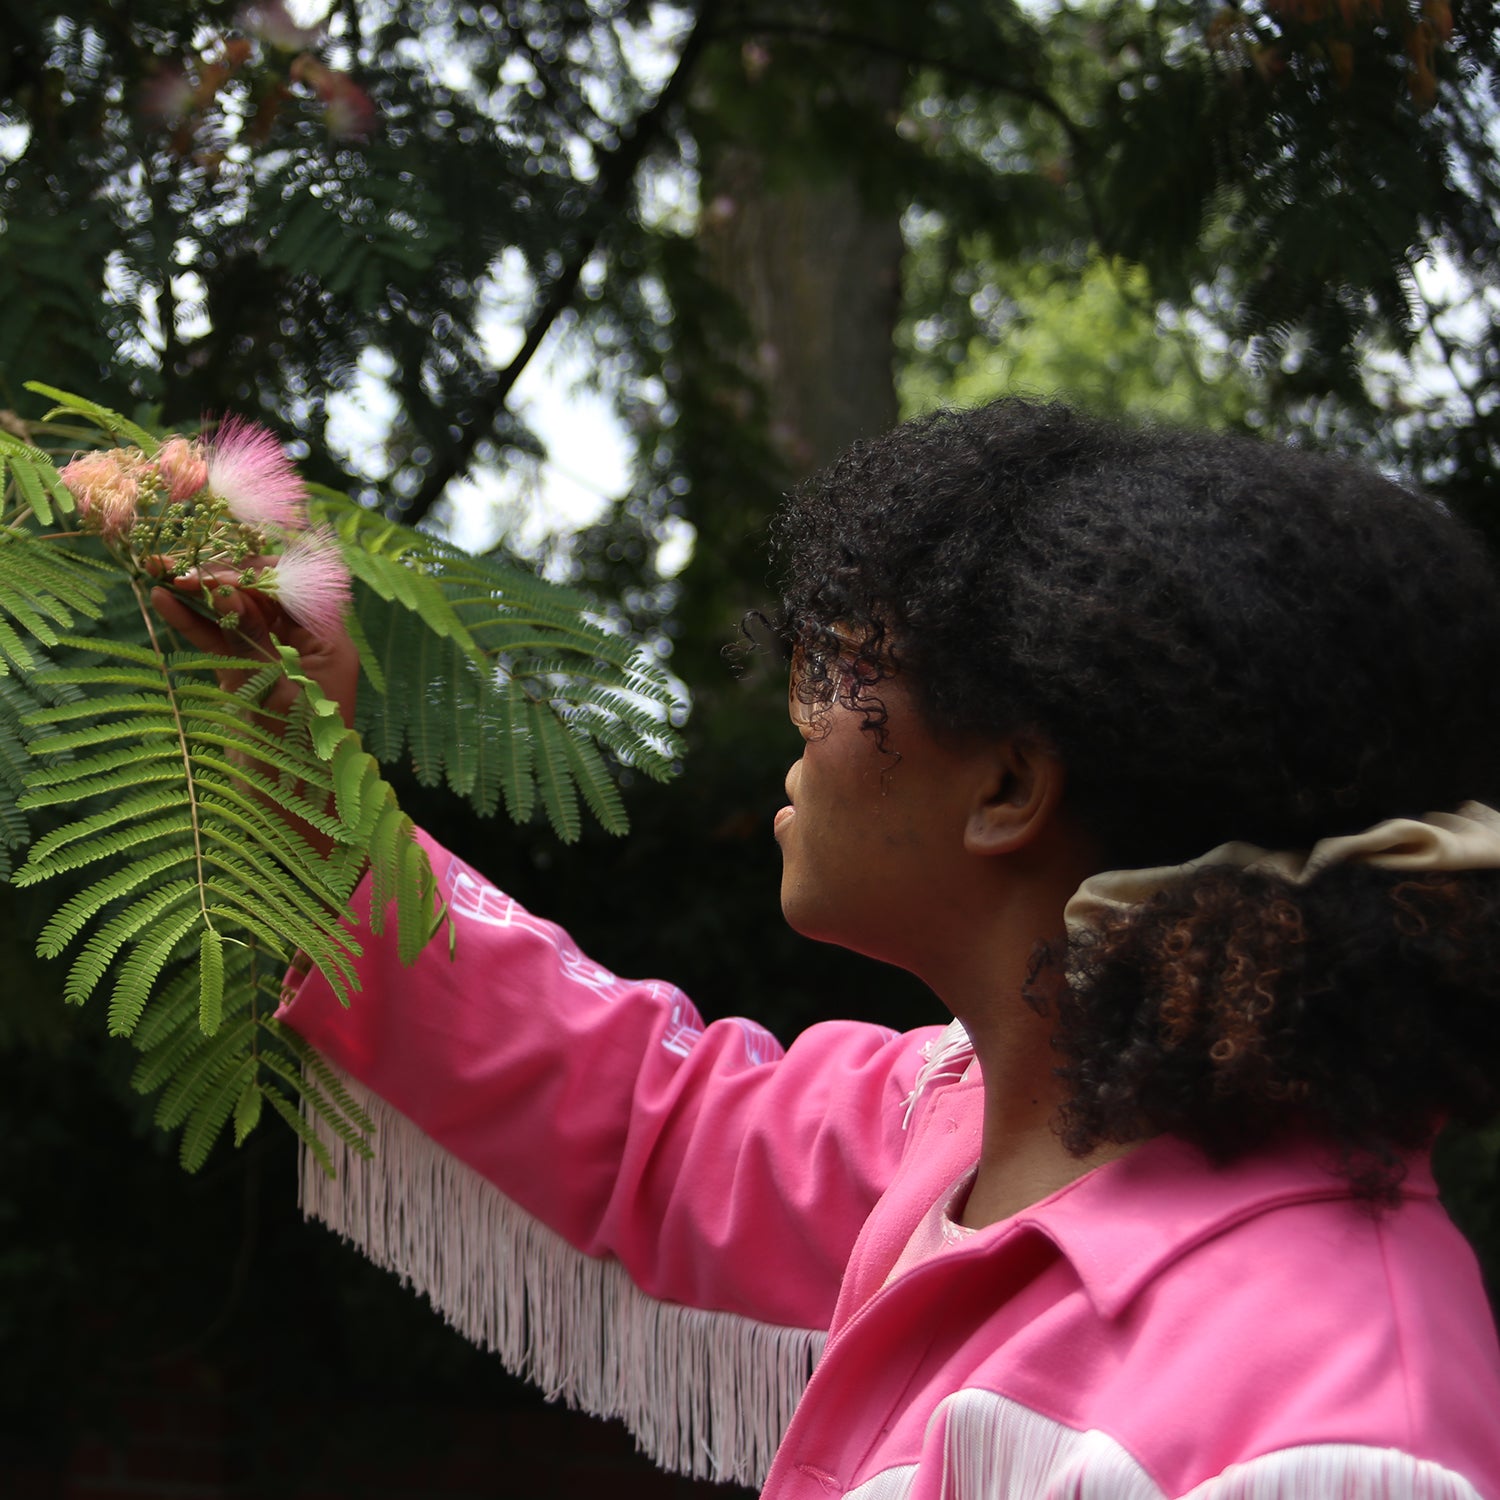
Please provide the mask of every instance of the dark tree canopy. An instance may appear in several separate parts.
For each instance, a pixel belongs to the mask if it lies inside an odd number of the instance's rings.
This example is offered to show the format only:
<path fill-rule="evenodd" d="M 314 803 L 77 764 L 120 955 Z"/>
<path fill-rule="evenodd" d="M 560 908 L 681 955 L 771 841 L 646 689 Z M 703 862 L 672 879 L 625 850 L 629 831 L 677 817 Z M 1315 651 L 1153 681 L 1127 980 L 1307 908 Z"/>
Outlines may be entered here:
<path fill-rule="evenodd" d="M 746 285 L 725 288 L 713 253 L 736 223 L 795 201 L 810 215 L 819 196 L 875 236 L 882 220 L 930 252 L 905 301 L 914 359 L 952 361 L 974 331 L 1002 342 L 1017 311 L 994 268 L 1036 263 L 1075 277 L 1090 252 L 1146 271 L 1139 296 L 1190 312 L 1256 368 L 1263 398 L 1256 420 L 1368 434 L 1381 424 L 1429 476 L 1470 494 L 1490 467 L 1489 307 L 1474 293 L 1496 259 L 1495 8 L 1488 0 L 1281 0 L 1221 9 L 1186 3 L 1025 7 L 982 0 L 918 7 L 895 0 L 707 0 L 673 7 L 618 0 L 338 4 L 319 26 L 294 27 L 281 4 L 8 5 L 1 62 L 0 381 L 11 406 L 29 376 L 155 407 L 171 422 L 230 405 L 255 407 L 322 453 L 327 400 L 377 351 L 398 401 L 385 454 L 348 456 L 351 476 L 373 500 L 419 517 L 471 466 L 533 445 L 507 404 L 517 376 L 547 334 L 570 329 L 638 430 L 646 432 L 638 521 L 675 504 L 660 482 L 692 471 L 706 444 L 676 426 L 710 385 L 738 429 L 751 408 L 722 386 L 769 372 L 750 357 L 715 375 L 700 353 L 764 332 Z M 1370 351 L 1408 352 L 1422 335 L 1452 373 L 1442 401 L 1415 404 L 1370 367 Z M 502 264 L 528 305 L 509 309 L 521 342 L 497 368 L 483 330 Z M 827 457 L 815 444 L 780 455 L 793 468 Z M 1453 287 L 1466 298 L 1466 319 L 1437 316 Z M 780 378 L 795 383 L 795 351 L 778 349 Z M 1445 274 L 1419 283 L 1415 268 L 1437 255 Z"/>

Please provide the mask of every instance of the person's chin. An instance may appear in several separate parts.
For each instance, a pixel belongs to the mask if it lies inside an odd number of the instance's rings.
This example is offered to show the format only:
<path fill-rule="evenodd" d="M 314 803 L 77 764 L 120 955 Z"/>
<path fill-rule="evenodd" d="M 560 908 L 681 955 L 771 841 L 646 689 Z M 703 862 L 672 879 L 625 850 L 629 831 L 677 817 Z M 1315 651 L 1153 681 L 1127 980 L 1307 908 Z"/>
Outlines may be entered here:
<path fill-rule="evenodd" d="M 781 896 L 781 907 L 784 920 L 793 931 L 812 941 L 844 947 L 850 946 L 838 925 L 830 920 L 828 913 L 819 910 L 815 902 L 811 901 L 805 891 L 799 892 L 794 884 L 783 879 Z"/>

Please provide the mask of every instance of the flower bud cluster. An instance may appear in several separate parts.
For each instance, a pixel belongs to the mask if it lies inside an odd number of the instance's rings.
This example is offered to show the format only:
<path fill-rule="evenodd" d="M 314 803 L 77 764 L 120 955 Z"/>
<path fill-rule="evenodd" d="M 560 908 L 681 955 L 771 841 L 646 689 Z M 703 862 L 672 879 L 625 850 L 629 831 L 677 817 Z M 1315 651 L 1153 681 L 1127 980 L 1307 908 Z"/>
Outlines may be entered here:
<path fill-rule="evenodd" d="M 60 471 L 61 480 L 75 498 L 83 532 L 97 535 L 133 574 L 161 581 L 193 571 L 205 578 L 233 571 L 239 584 L 276 598 L 287 615 L 315 635 L 328 636 L 338 629 L 350 597 L 350 577 L 332 529 L 308 526 L 306 487 L 273 433 L 255 423 L 230 416 L 207 441 L 172 435 L 150 457 L 136 446 L 81 453 Z"/>

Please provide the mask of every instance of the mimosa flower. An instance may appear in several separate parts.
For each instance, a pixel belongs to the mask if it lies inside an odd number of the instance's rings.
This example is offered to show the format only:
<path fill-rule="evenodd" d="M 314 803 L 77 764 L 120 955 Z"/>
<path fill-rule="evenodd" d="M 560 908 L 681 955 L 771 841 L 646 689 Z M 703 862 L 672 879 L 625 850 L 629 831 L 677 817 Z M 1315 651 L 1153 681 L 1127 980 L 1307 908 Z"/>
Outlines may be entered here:
<path fill-rule="evenodd" d="M 75 498 L 81 514 L 87 515 L 94 504 L 94 497 L 104 486 L 115 482 L 116 468 L 108 452 L 95 451 L 76 457 L 59 471 L 59 477 Z"/>
<path fill-rule="evenodd" d="M 111 541 L 126 535 L 136 518 L 143 458 L 138 449 L 116 449 L 86 453 L 74 459 L 60 471 L 59 477 L 75 498 L 86 528 L 98 532 Z"/>
<path fill-rule="evenodd" d="M 95 515 L 101 536 L 110 542 L 121 539 L 133 528 L 138 512 L 134 498 L 123 494 L 106 496 L 96 509 Z"/>
<path fill-rule="evenodd" d="M 195 496 L 208 482 L 208 467 L 198 446 L 177 435 L 166 441 L 158 452 L 153 464 L 169 503 L 181 503 Z"/>
<path fill-rule="evenodd" d="M 221 423 L 205 454 L 208 486 L 225 502 L 235 519 L 249 526 L 295 529 L 305 524 L 305 486 L 274 434 L 264 427 L 232 415 Z"/>
<path fill-rule="evenodd" d="M 328 528 L 317 528 L 291 540 L 273 566 L 260 574 L 255 587 L 277 599 L 288 615 L 315 635 L 328 638 L 339 630 L 351 593 L 350 576 L 335 534 Z"/>

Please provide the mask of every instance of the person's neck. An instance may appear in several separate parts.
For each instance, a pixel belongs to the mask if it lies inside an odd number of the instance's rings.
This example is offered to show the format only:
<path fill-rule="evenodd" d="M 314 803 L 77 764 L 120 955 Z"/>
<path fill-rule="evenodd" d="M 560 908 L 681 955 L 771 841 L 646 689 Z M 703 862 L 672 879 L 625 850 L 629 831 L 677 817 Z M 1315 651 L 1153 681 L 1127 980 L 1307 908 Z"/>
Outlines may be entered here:
<path fill-rule="evenodd" d="M 977 942 L 971 940 L 933 986 L 968 1030 L 984 1082 L 984 1123 L 978 1171 L 960 1218 L 967 1227 L 979 1228 L 1008 1217 L 1059 1190 L 1103 1162 L 1123 1154 L 1130 1148 L 1110 1145 L 1082 1158 L 1070 1154 L 1056 1129 L 1065 1091 L 1056 1071 L 1059 1060 L 1051 1042 L 1057 1019 L 1028 999 L 1026 991 L 1035 968 L 1034 951 L 1038 942 L 1046 942 L 1060 959 L 1064 941 L 1061 910 L 1087 870 L 1057 869 L 1052 880 L 1027 882 L 1023 896 L 991 906 L 992 920 Z"/>
<path fill-rule="evenodd" d="M 962 1014 L 984 1082 L 984 1123 L 977 1172 L 959 1219 L 973 1229 L 1003 1220 L 1062 1188 L 1120 1150 L 1113 1148 L 1082 1159 L 1068 1153 L 1055 1127 L 1064 1092 L 1055 1072 L 1057 1057 L 1050 1042 L 1054 1021 L 1028 1005 L 1017 984 L 1004 1002 Z"/>
<path fill-rule="evenodd" d="M 1021 1050 L 1008 1040 L 999 1050 L 976 1042 L 976 1056 L 984 1077 L 986 1111 L 977 1173 L 961 1215 L 961 1222 L 974 1229 L 1001 1221 L 1055 1193 L 1103 1163 L 1126 1153 L 1130 1146 L 1107 1144 L 1080 1158 L 1065 1148 L 1057 1129 L 1058 1111 L 1064 1096 L 1053 1071 L 1057 1058 L 1049 1045 L 1030 1067 L 1021 1064 Z M 1043 1024 L 1043 1044 L 1049 1029 Z"/>

